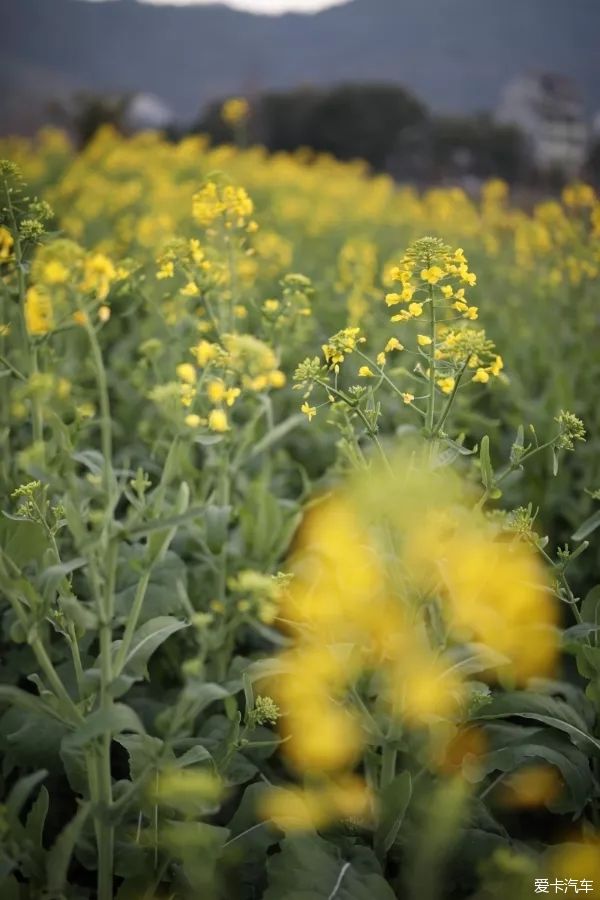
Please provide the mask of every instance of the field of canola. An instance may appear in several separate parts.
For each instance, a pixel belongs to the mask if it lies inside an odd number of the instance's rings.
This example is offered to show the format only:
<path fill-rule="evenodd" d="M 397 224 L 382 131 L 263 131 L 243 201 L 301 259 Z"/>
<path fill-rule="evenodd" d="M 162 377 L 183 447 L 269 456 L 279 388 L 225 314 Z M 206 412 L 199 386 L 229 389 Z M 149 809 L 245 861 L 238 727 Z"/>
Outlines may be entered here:
<path fill-rule="evenodd" d="M 600 893 L 600 606 L 598 528 L 600 524 L 600 198 L 580 183 L 526 211 L 514 205 L 503 182 L 489 182 L 475 200 L 456 187 L 417 192 L 351 164 L 302 153 L 269 157 L 259 148 L 210 147 L 201 136 L 170 144 L 153 133 L 126 139 L 106 128 L 79 154 L 58 131 L 0 142 L 0 553 L 0 784 L 0 896 L 5 900 L 188 900 L 445 900 L 524 900 L 538 893 Z"/>

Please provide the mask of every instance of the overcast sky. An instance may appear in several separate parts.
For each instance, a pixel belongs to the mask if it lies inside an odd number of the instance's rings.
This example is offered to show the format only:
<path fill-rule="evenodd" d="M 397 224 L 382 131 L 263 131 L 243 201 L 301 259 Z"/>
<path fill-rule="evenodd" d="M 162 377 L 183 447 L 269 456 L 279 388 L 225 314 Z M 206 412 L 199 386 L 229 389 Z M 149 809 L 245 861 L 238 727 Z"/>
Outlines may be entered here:
<path fill-rule="evenodd" d="M 144 0 L 148 2 L 158 4 L 185 5 L 198 4 L 198 5 L 217 2 L 226 2 L 229 6 L 254 12 L 275 14 L 288 11 L 313 12 L 348 1 L 346 0 Z"/>

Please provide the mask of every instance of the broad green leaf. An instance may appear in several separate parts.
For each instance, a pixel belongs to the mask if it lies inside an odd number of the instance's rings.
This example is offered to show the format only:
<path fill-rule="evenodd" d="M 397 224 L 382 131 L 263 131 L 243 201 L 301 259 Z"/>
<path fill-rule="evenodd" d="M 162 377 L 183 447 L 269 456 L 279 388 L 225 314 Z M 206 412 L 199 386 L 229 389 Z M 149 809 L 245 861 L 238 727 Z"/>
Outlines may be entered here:
<path fill-rule="evenodd" d="M 154 652 L 173 634 L 187 627 L 186 623 L 170 616 L 160 616 L 148 621 L 135 632 L 130 649 L 123 665 L 123 672 L 139 679 L 147 677 L 147 664 Z M 115 653 L 120 646 L 120 640 L 113 645 Z"/>
<path fill-rule="evenodd" d="M 224 846 L 229 836 L 229 829 L 198 821 L 179 821 L 171 820 L 164 823 L 161 832 L 161 841 L 171 856 L 180 860 L 186 878 L 194 892 L 193 896 L 198 898 L 214 896 L 214 888 L 216 877 L 216 867 L 222 855 Z"/>
<path fill-rule="evenodd" d="M 4 703 L 11 706 L 15 706 L 33 713 L 54 718 L 62 721 L 56 711 L 51 708 L 38 697 L 11 685 L 0 685 L 0 704 Z"/>
<path fill-rule="evenodd" d="M 60 833 L 52 847 L 48 852 L 46 864 L 47 886 L 48 893 L 62 895 L 67 885 L 67 876 L 69 864 L 78 839 L 90 811 L 90 804 L 82 803 L 75 815 Z"/>
<path fill-rule="evenodd" d="M 213 759 L 210 753 L 205 747 L 199 744 L 188 750 L 176 759 L 174 764 L 178 768 L 182 768 L 198 764 L 204 762 L 213 762 Z"/>
<path fill-rule="evenodd" d="M 194 442 L 202 446 L 213 446 L 222 442 L 224 438 L 220 435 L 200 435 L 194 438 Z"/>
<path fill-rule="evenodd" d="M 49 795 L 46 788 L 43 784 L 26 818 L 25 829 L 28 839 L 37 850 L 43 850 L 43 842 L 44 828 L 49 807 Z"/>
<path fill-rule="evenodd" d="M 358 871 L 351 862 L 343 858 L 339 849 L 315 834 L 304 834 L 282 840 L 280 853 L 269 857 L 267 865 L 269 885 L 262 900 L 395 900 L 395 894 L 382 875 L 372 872 Z"/>
<path fill-rule="evenodd" d="M 409 771 L 405 771 L 395 777 L 382 794 L 380 818 L 375 837 L 376 843 L 386 854 L 390 849 L 395 841 L 402 824 L 412 796 L 412 779 Z"/>
<path fill-rule="evenodd" d="M 460 648 L 460 654 L 461 658 L 453 663 L 453 659 L 458 655 L 456 649 L 442 657 L 443 664 L 447 667 L 445 674 L 453 673 L 464 677 L 505 665 L 510 662 L 509 658 L 483 644 L 471 643 Z"/>
<path fill-rule="evenodd" d="M 250 459 L 264 452 L 294 429 L 306 421 L 303 414 L 296 414 L 282 422 L 273 428 L 259 441 L 254 446 L 250 454 Z"/>
<path fill-rule="evenodd" d="M 160 755 L 165 753 L 166 759 L 173 759 L 172 750 L 166 755 L 164 742 L 159 738 L 145 734 L 133 734 L 119 735 L 115 740 L 125 748 L 129 756 L 130 779 L 134 781 L 139 778 L 147 768 L 157 763 Z"/>
<path fill-rule="evenodd" d="M 29 771 L 44 769 L 54 772 L 61 768 L 59 752 L 62 740 L 70 733 L 70 726 L 50 717 L 16 707 L 12 707 L 5 712 L 0 719 L 0 734 L 2 738 L 5 771 L 12 765 Z"/>
<path fill-rule="evenodd" d="M 597 529 L 600 525 L 600 510 L 598 510 L 586 520 L 582 524 L 575 532 L 572 536 L 572 539 L 576 541 L 580 541 L 585 539 Z"/>
<path fill-rule="evenodd" d="M 68 575 L 77 570 L 82 568 L 87 564 L 87 560 L 82 557 L 78 557 L 67 562 L 50 566 L 46 568 L 42 574 L 40 581 L 44 590 L 48 590 L 49 588 L 56 589 L 62 580 Z"/>
<path fill-rule="evenodd" d="M 89 796 L 89 788 L 86 753 L 85 746 L 72 746 L 67 740 L 63 740 L 60 750 L 60 756 L 66 777 L 73 792 L 87 799 Z"/>
<path fill-rule="evenodd" d="M 189 682 L 183 691 L 193 706 L 194 714 L 198 715 L 212 703 L 218 700 L 223 700 L 238 691 L 215 683 L 201 683 Z M 241 688 L 240 684 L 237 689 Z"/>
<path fill-rule="evenodd" d="M 22 896 L 20 883 L 12 874 L 8 874 L 3 877 L 0 874 L 0 895 L 3 900 L 21 900 Z"/>
<path fill-rule="evenodd" d="M 6 812 L 11 819 L 17 820 L 23 808 L 31 794 L 40 783 L 45 779 L 48 774 L 47 770 L 41 770 L 18 780 L 11 790 L 6 801 Z"/>
<path fill-rule="evenodd" d="M 595 585 L 588 593 L 582 602 L 580 612 L 584 621 L 595 625 L 600 625 L 600 585 Z"/>
<path fill-rule="evenodd" d="M 164 615 L 183 613 L 182 604 L 176 586 L 180 583 L 185 588 L 187 584 L 187 574 L 186 567 L 180 557 L 172 551 L 168 551 L 160 561 L 154 564 L 144 598 L 143 606 L 138 626 L 143 625 L 146 621 Z M 146 564 L 144 548 L 136 544 L 135 548 L 123 548 L 119 563 L 117 581 L 117 590 L 115 598 L 117 616 L 123 623 L 127 621 L 142 571 Z"/>
<path fill-rule="evenodd" d="M 47 537 L 40 525 L 29 521 L 11 522 L 6 518 L 0 520 L 0 545 L 14 564 L 21 569 L 34 560 L 41 561 L 45 551 L 49 546 Z"/>
<path fill-rule="evenodd" d="M 261 808 L 270 789 L 267 784 L 259 782 L 250 785 L 245 789 L 241 802 L 228 824 L 231 834 L 224 847 L 226 865 L 233 872 L 236 884 L 243 896 L 249 900 L 255 896 L 255 886 L 260 883 L 264 883 L 268 850 L 281 839 L 282 833 L 274 824 L 261 818 Z"/>
<path fill-rule="evenodd" d="M 93 740 L 107 733 L 113 736 L 125 732 L 145 733 L 144 727 L 134 710 L 124 704 L 116 703 L 108 710 L 98 710 L 90 715 L 78 729 L 66 737 L 63 743 L 73 747 L 80 747 L 84 746 Z"/>
<path fill-rule="evenodd" d="M 204 516 L 205 511 L 204 507 L 192 507 L 185 512 L 178 515 L 169 516 L 154 520 L 131 528 L 127 530 L 127 537 L 130 539 L 136 539 L 145 536 L 154 532 L 170 529 L 200 519 Z"/>
<path fill-rule="evenodd" d="M 211 504 L 206 507 L 205 514 L 205 534 L 207 545 L 210 551 L 215 554 L 219 553 L 227 540 L 229 524 L 231 519 L 232 507 L 229 505 L 220 506 Z"/>
<path fill-rule="evenodd" d="M 596 738 L 589 734 L 587 723 L 567 704 L 557 699 L 525 691 L 496 696 L 475 718 L 486 720 L 515 716 L 540 722 L 568 734 L 575 746 L 582 747 L 600 753 L 600 741 Z"/>
<path fill-rule="evenodd" d="M 92 449 L 72 453 L 72 458 L 86 468 L 93 474 L 101 474 L 104 466 L 104 458 L 100 452 Z"/>
<path fill-rule="evenodd" d="M 593 790 L 592 774 L 586 756 L 569 742 L 553 733 L 541 729 L 518 740 L 509 746 L 498 748 L 478 758 L 476 765 L 465 772 L 465 777 L 472 781 L 479 781 L 494 771 L 512 772 L 534 761 L 553 766 L 559 770 L 573 801 L 567 808 L 579 815 L 588 802 Z"/>

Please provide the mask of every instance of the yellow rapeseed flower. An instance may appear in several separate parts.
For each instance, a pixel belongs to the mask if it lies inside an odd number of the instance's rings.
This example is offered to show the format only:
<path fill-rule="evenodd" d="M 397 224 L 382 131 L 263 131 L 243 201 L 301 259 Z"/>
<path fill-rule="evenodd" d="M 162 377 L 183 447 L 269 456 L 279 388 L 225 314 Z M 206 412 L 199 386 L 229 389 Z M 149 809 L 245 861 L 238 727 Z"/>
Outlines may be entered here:
<path fill-rule="evenodd" d="M 221 409 L 213 409 L 210 413 L 208 419 L 208 427 L 213 431 L 219 433 L 224 433 L 230 430 L 226 413 Z"/>
<path fill-rule="evenodd" d="M 185 296 L 191 297 L 192 296 L 197 296 L 200 292 L 198 287 L 194 281 L 190 281 L 181 289 L 180 293 Z"/>
<path fill-rule="evenodd" d="M 316 416 L 317 411 L 316 407 L 310 405 L 305 401 L 301 407 L 301 412 L 307 416 L 309 422 L 313 420 L 311 419 Z"/>
<path fill-rule="evenodd" d="M 402 351 L 404 347 L 397 338 L 393 337 L 388 340 L 388 341 L 384 349 L 385 352 L 388 353 L 395 350 Z"/>
<path fill-rule="evenodd" d="M 50 297 L 45 293 L 41 287 L 32 286 L 28 290 L 26 294 L 24 311 L 27 330 L 30 335 L 35 336 L 40 336 L 49 333 L 52 329 L 54 324 L 52 303 Z"/>
<path fill-rule="evenodd" d="M 181 363 L 176 368 L 176 373 L 180 380 L 188 384 L 193 384 L 196 382 L 197 378 L 195 367 L 189 363 Z"/>

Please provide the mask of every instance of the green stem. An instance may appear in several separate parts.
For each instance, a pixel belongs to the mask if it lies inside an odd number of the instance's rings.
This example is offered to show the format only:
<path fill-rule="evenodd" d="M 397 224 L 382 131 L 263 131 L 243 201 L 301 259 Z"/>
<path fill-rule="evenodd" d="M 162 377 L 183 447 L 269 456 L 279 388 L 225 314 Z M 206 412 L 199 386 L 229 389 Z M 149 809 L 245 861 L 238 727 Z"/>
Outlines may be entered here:
<path fill-rule="evenodd" d="M 80 699 L 83 699 L 84 693 L 84 675 L 76 632 L 73 624 L 71 621 L 67 627 L 71 652 L 78 690 Z"/>
<path fill-rule="evenodd" d="M 526 453 L 521 457 L 516 465 L 510 464 L 501 472 L 496 476 L 495 483 L 499 484 L 511 473 L 521 467 L 525 462 L 545 449 L 552 446 L 556 443 L 557 436 L 549 441 L 539 446 L 534 448 Z"/>
<path fill-rule="evenodd" d="M 103 460 L 103 474 L 104 488 L 109 498 L 111 496 L 113 485 L 112 458 L 112 421 L 106 372 L 99 343 L 95 332 L 85 311 L 80 306 L 80 310 L 85 316 L 85 327 L 89 339 L 96 376 L 97 387 L 99 396 L 100 412 L 101 445 Z"/>
<path fill-rule="evenodd" d="M 114 674 L 117 678 L 121 672 L 126 660 L 142 609 L 152 570 L 150 565 L 140 579 L 137 586 L 132 606 L 127 621 L 121 644 L 117 653 L 114 666 Z"/>
<path fill-rule="evenodd" d="M 34 443 L 41 446 L 43 451 L 43 413 L 38 392 L 37 385 L 32 392 L 32 421 L 33 437 Z M 39 375 L 39 368 L 38 349 L 36 344 L 31 342 L 31 371 L 33 377 Z"/>
<path fill-rule="evenodd" d="M 113 890 L 114 829 L 110 816 L 112 805 L 112 781 L 110 751 L 111 747 L 111 734 L 110 726 L 100 738 L 100 751 L 98 761 L 98 779 L 99 825 L 97 834 L 98 846 L 98 900 L 113 900 Z M 100 643 L 100 707 L 108 719 L 112 708 L 111 684 L 113 679 L 112 654 L 112 625 L 118 546 L 116 542 L 111 542 L 108 552 L 107 567 L 104 592 L 101 599 L 99 639 Z"/>
<path fill-rule="evenodd" d="M 36 636 L 31 641 L 31 647 L 42 670 L 51 688 L 56 696 L 68 712 L 70 718 L 79 724 L 83 721 L 81 714 L 75 705 L 72 699 L 66 690 L 52 663 L 40 638 Z"/>
<path fill-rule="evenodd" d="M 376 370 L 381 377 L 404 402 L 403 393 L 394 383 L 389 377 L 383 368 L 357 348 L 356 352 L 360 356 Z"/>
<path fill-rule="evenodd" d="M 389 786 L 395 777 L 398 751 L 396 747 L 389 743 L 384 743 L 382 750 L 382 755 L 381 778 L 380 787 L 383 792 Z"/>
<path fill-rule="evenodd" d="M 7 358 L 0 354 L 0 362 L 16 376 L 20 381 L 26 382 L 27 380 L 26 376 L 11 363 Z"/>
<path fill-rule="evenodd" d="M 427 409 L 426 424 L 428 434 L 431 438 L 435 437 L 433 428 L 435 412 L 435 395 L 436 391 L 435 374 L 435 351 L 436 347 L 435 334 L 436 323 L 433 285 L 429 285 L 430 329 L 430 336 L 431 340 L 429 358 L 430 367 L 429 372 L 429 393 Z"/>
<path fill-rule="evenodd" d="M 434 436 L 438 436 L 442 428 L 445 423 L 450 411 L 457 393 L 459 386 L 468 364 L 468 357 L 464 363 L 456 379 L 455 384 L 438 421 L 433 432 Z"/>

